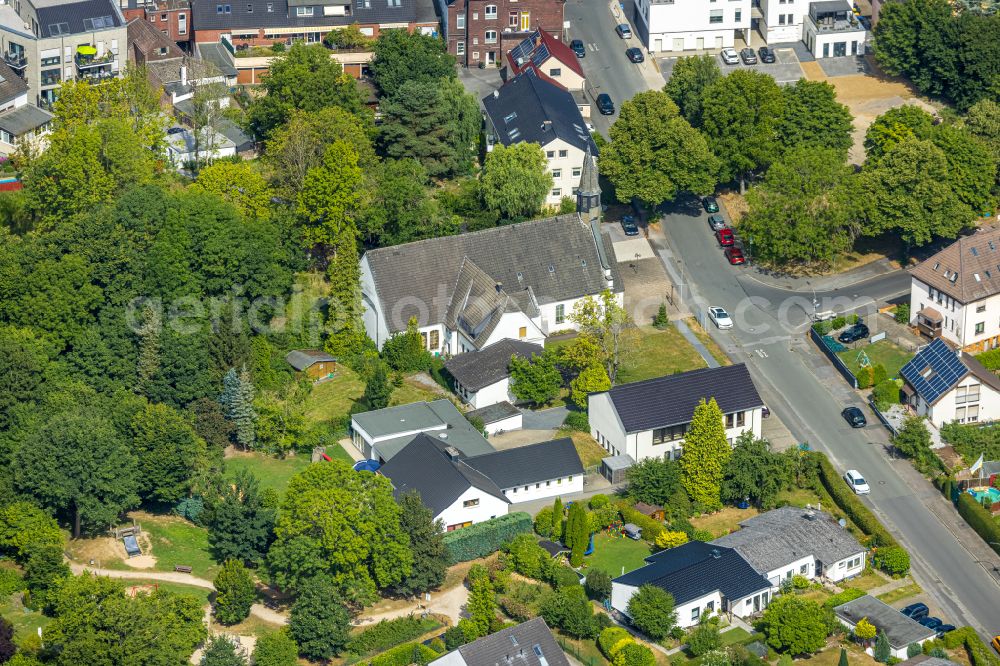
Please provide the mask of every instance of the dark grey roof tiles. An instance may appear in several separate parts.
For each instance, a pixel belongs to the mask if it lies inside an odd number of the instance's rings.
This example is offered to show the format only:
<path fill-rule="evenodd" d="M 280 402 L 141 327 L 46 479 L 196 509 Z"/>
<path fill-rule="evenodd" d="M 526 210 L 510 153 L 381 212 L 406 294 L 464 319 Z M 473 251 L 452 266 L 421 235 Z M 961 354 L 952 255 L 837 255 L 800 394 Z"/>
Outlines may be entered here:
<path fill-rule="evenodd" d="M 301 371 L 319 362 L 335 362 L 337 359 L 323 350 L 313 349 L 304 349 L 302 350 L 294 350 L 287 353 L 284 359 L 296 370 Z"/>
<path fill-rule="evenodd" d="M 445 363 L 445 368 L 462 386 L 471 391 L 478 391 L 509 376 L 508 368 L 512 355 L 528 359 L 533 355 L 541 355 L 544 350 L 541 346 L 513 339 L 503 339 L 480 351 L 469 352 L 457 355 Z"/>
<path fill-rule="evenodd" d="M 467 464 L 482 473 L 503 489 L 569 476 L 579 475 L 583 473 L 583 466 L 572 440 L 568 437 L 554 440 L 507 449 L 466 459 Z"/>
<path fill-rule="evenodd" d="M 4 62 L 0 58 L 0 104 L 7 104 L 12 102 L 17 98 L 27 93 L 28 87 L 24 80 L 19 76 Z"/>
<path fill-rule="evenodd" d="M 124 23 L 121 14 L 116 5 L 109 0 L 83 0 L 79 2 L 72 2 L 36 7 L 39 35 L 43 38 L 58 37 L 73 34 L 90 33 L 100 30 L 123 27 Z"/>
<path fill-rule="evenodd" d="M 893 648 L 902 649 L 911 644 L 935 637 L 936 632 L 925 627 L 874 597 L 866 595 L 834 608 L 836 616 L 854 625 L 865 618 L 881 632 L 885 632 L 886 637 Z"/>
<path fill-rule="evenodd" d="M 569 666 L 569 662 L 542 618 L 536 618 L 479 639 L 457 649 L 466 666 L 496 666 L 505 664 L 509 666 Z"/>
<path fill-rule="evenodd" d="M 53 118 L 53 114 L 30 104 L 0 113 L 0 127 L 15 136 L 19 136 L 43 126 L 50 122 Z"/>
<path fill-rule="evenodd" d="M 714 397 L 724 414 L 761 407 L 763 403 L 744 363 L 714 368 L 707 368 L 616 386 L 608 392 L 627 433 L 681 424 L 690 422 L 695 408 L 701 399 L 707 400 Z"/>

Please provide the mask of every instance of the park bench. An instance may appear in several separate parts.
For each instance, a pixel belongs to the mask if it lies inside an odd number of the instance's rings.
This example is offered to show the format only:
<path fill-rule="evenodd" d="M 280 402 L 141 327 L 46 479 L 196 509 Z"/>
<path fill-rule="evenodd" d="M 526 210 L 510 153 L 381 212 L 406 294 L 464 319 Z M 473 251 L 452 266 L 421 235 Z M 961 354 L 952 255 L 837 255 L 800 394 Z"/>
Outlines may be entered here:
<path fill-rule="evenodd" d="M 186 573 L 188 574 L 192 573 L 192 567 L 184 565 L 175 565 L 174 570 L 176 572 Z"/>

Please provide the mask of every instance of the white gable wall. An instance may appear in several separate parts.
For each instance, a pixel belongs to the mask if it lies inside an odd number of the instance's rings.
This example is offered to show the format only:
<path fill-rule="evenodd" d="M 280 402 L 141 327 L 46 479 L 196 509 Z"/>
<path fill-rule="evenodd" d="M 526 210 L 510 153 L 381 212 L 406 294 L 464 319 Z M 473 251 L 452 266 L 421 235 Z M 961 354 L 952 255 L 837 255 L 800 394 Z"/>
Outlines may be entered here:
<path fill-rule="evenodd" d="M 364 310 L 362 319 L 368 336 L 374 341 L 380 350 L 390 334 L 385 314 L 382 310 L 381 302 L 376 291 L 374 279 L 367 256 L 361 258 L 360 267 L 360 285 Z"/>
<path fill-rule="evenodd" d="M 569 476 L 559 477 L 525 485 L 502 489 L 505 495 L 513 504 L 583 492 L 583 473 Z"/>
<path fill-rule="evenodd" d="M 741 599 L 733 600 L 728 601 L 730 612 L 739 617 L 744 618 L 748 617 L 764 610 L 773 598 L 777 588 L 772 588 L 768 590 L 761 590 Z"/>
<path fill-rule="evenodd" d="M 812 580 L 815 576 L 816 567 L 815 564 L 815 558 L 813 554 L 809 554 L 798 559 L 786 565 L 765 573 L 765 577 L 776 587 L 780 586 L 781 582 L 796 575 L 800 575 Z"/>
<path fill-rule="evenodd" d="M 440 519 L 448 532 L 467 523 L 474 524 L 482 522 L 501 515 L 506 515 L 508 511 L 508 504 L 503 500 L 475 487 L 469 487 L 452 505 L 435 516 L 435 520 Z M 470 502 L 470 506 L 465 505 Z"/>
<path fill-rule="evenodd" d="M 1000 419 L 1000 394 L 971 373 L 948 392 L 941 396 L 935 404 L 927 405 L 922 399 L 918 400 L 918 413 L 926 415 L 933 425 L 939 428 L 945 424 L 956 420 L 963 423 L 985 422 Z M 979 385 L 979 401 L 968 403 L 968 398 L 959 398 L 960 388 L 964 389 L 967 396 L 969 387 L 973 387 Z"/>
<path fill-rule="evenodd" d="M 468 404 L 474 409 L 477 409 L 507 401 L 513 403 L 515 398 L 510 392 L 510 382 L 508 377 L 505 377 L 499 381 L 482 388 L 478 391 L 470 391 L 456 381 L 455 386 L 455 392 Z"/>

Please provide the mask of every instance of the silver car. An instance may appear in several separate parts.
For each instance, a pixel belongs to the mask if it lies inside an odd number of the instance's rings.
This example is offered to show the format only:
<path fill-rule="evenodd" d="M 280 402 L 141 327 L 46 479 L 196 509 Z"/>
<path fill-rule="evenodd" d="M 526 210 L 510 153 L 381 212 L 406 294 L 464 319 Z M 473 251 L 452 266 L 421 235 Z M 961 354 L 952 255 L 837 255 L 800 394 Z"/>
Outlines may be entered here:
<path fill-rule="evenodd" d="M 726 223 L 724 219 L 721 215 L 717 214 L 713 214 L 708 217 L 708 222 L 710 226 L 713 231 L 717 231 L 722 229 L 726 227 Z"/>
<path fill-rule="evenodd" d="M 725 48 L 720 52 L 720 56 L 724 63 L 728 65 L 737 65 L 740 61 L 739 55 L 735 49 L 731 48 Z"/>

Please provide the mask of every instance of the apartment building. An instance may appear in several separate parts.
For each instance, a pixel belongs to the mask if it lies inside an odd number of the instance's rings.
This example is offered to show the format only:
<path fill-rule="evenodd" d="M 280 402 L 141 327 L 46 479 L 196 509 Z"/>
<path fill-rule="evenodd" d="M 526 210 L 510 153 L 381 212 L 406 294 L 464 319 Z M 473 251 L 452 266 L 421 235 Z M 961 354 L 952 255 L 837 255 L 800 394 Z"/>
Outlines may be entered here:
<path fill-rule="evenodd" d="M 560 37 L 564 30 L 564 0 L 435 0 L 449 52 L 456 56 L 459 63 L 465 66 L 494 66 L 502 62 L 504 52 L 511 50 L 538 28 Z"/>
<path fill-rule="evenodd" d="M 713 50 L 734 46 L 737 39 L 749 41 L 751 25 L 751 0 L 634 0 L 632 20 L 636 36 L 650 53 Z"/>
<path fill-rule="evenodd" d="M 119 0 L 122 12 L 127 22 L 138 17 L 145 20 L 175 43 L 183 45 L 189 44 L 194 33 L 191 27 L 191 0 Z"/>
<path fill-rule="evenodd" d="M 126 22 L 118 6 L 111 0 L 83 0 L 76 2 L 61 0 L 16 0 L 14 4 L 0 4 L 0 46 L 5 62 L 29 85 L 28 99 L 43 107 L 49 106 L 56 100 L 58 87 L 65 81 L 80 80 L 98 81 L 119 76 L 125 67 L 127 38 Z"/>

